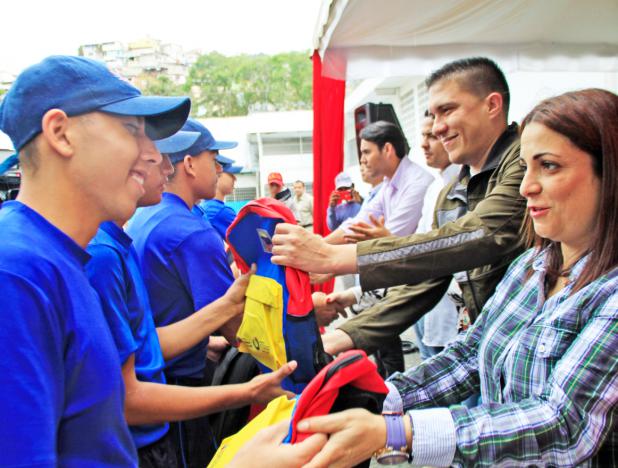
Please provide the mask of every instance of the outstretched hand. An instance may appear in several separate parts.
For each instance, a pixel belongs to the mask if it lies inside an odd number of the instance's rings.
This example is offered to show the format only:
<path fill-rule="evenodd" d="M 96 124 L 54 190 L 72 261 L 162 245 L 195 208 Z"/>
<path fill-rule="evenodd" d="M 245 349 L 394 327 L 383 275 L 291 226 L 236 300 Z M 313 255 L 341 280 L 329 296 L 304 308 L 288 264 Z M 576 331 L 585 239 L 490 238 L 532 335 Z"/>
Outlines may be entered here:
<path fill-rule="evenodd" d="M 226 323 L 221 326 L 220 331 L 228 342 L 236 345 L 237 341 L 236 336 L 239 328 L 242 322 L 243 313 L 245 304 L 245 297 L 247 288 L 251 277 L 256 271 L 256 267 L 254 263 L 248 272 L 239 276 L 229 288 L 221 299 L 225 302 L 226 310 L 232 311 L 233 315 Z"/>
<path fill-rule="evenodd" d="M 371 214 L 369 216 L 371 225 L 361 221 L 352 225 L 347 228 L 353 232 L 344 236 L 345 241 L 351 243 L 372 239 L 391 236 L 391 232 L 385 227 L 384 216 L 377 218 Z"/>
<path fill-rule="evenodd" d="M 297 361 L 290 361 L 277 370 L 270 373 L 262 374 L 255 377 L 246 384 L 250 386 L 251 403 L 260 404 L 265 405 L 278 396 L 286 394 L 289 398 L 295 395 L 285 391 L 281 388 L 281 382 L 297 368 Z"/>
<path fill-rule="evenodd" d="M 234 468 L 244 468 L 248 467 L 257 468 L 296 468 L 302 466 L 311 460 L 321 449 L 328 439 L 322 434 L 315 434 L 301 442 L 296 444 L 286 444 L 282 442 L 287 435 L 289 428 L 290 420 L 286 420 L 264 429 L 259 432 L 240 449 L 228 466 Z"/>
<path fill-rule="evenodd" d="M 292 267 L 306 271 L 318 273 L 329 273 L 332 271 L 331 262 L 333 256 L 330 251 L 332 247 L 328 244 L 318 235 L 309 232 L 305 229 L 297 225 L 281 223 L 276 226 L 275 233 L 272 239 L 273 243 L 272 253 L 273 255 L 271 259 L 272 263 Z"/>

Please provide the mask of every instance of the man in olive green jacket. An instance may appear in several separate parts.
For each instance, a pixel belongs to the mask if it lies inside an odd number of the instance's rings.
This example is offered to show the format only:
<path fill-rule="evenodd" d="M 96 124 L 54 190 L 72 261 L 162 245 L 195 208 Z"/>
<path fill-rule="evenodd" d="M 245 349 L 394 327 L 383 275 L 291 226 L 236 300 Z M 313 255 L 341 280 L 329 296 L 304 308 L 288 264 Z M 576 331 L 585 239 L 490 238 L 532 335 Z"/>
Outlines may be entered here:
<path fill-rule="evenodd" d="M 434 215 L 434 231 L 403 237 L 388 237 L 346 246 L 328 246 L 317 237 L 305 237 L 292 226 L 280 225 L 274 238 L 273 262 L 293 266 L 315 272 L 333 272 L 337 274 L 359 271 L 363 290 L 394 286 L 381 302 L 345 323 L 337 330 L 324 336 L 325 349 L 333 354 L 354 347 L 373 352 L 387 338 L 401 333 L 434 306 L 444 294 L 454 274 L 462 289 L 467 312 L 473 322 L 503 275 L 508 265 L 523 249 L 520 230 L 526 204 L 518 192 L 524 171 L 519 162 L 519 142 L 516 125 L 507 125 L 509 93 L 504 75 L 494 63 L 487 59 L 475 58 L 449 63 L 431 75 L 427 81 L 429 92 L 429 109 L 434 118 L 433 132 L 442 142 L 452 162 L 464 165 L 458 179 L 441 192 Z M 334 296 L 334 304 L 342 307 L 350 304 L 350 298 Z"/>

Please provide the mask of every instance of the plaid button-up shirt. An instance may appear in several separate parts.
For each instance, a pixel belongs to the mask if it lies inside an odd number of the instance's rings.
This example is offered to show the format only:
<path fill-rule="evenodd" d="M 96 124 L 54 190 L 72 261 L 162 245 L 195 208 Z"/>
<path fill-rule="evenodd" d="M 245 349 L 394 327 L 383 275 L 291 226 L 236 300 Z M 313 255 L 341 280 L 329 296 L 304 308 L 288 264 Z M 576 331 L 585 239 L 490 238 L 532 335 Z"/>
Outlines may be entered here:
<path fill-rule="evenodd" d="M 572 294 L 573 281 L 581 272 L 587 259 L 581 259 L 573 268 L 567 286 L 550 298 L 545 298 L 546 253 L 529 250 L 513 263 L 473 327 L 442 353 L 408 372 L 394 375 L 391 380 L 402 395 L 405 408 L 409 410 L 414 428 L 413 449 L 414 463 L 438 466 L 453 464 L 467 466 L 618 466 L 618 427 L 614 428 L 618 403 L 618 267 Z M 472 409 L 456 404 L 480 390 L 482 405 Z"/>

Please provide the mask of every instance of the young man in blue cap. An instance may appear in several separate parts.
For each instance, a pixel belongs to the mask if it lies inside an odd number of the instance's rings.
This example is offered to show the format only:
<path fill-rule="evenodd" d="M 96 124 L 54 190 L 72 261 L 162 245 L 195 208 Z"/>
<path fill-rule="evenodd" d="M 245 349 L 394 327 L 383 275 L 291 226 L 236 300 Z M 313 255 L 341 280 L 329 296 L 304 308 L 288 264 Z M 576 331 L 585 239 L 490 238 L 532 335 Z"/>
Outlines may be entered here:
<path fill-rule="evenodd" d="M 20 158 L 22 173 L 21 189 L 17 200 L 5 203 L 0 211 L 0 228 L 3 244 L 0 254 L 0 283 L 3 287 L 0 296 L 0 341 L 4 344 L 0 362 L 0 455 L 4 466 L 136 466 L 137 455 L 123 416 L 123 388 L 118 357 L 98 299 L 83 271 L 89 256 L 84 249 L 103 221 L 129 217 L 143 191 L 143 183 L 150 167 L 162 160 L 150 139 L 163 138 L 175 133 L 187 118 L 190 108 L 189 99 L 145 97 L 135 88 L 114 75 L 102 64 L 82 57 L 53 56 L 23 71 L 16 80 L 0 105 L 0 129 L 9 135 Z"/>
<path fill-rule="evenodd" d="M 98 293 L 122 363 L 122 373 L 126 390 L 125 413 L 133 439 L 138 449 L 140 468 L 173 468 L 180 465 L 167 422 L 193 418 L 224 409 L 254 402 L 264 403 L 274 396 L 284 393 L 278 384 L 294 367 L 288 366 L 280 372 L 258 377 L 249 383 L 236 386 L 208 387 L 193 388 L 165 385 L 164 360 L 173 358 L 200 342 L 228 320 L 242 313 L 244 306 L 244 295 L 249 275 L 243 276 L 220 298 L 183 320 L 159 329 L 155 328 L 147 293 L 131 238 L 121 228 L 126 219 L 103 222 L 94 239 L 89 243 L 88 250 L 92 257 L 85 268 L 91 283 Z M 145 191 L 137 206 L 150 206 L 160 202 L 167 178 L 175 171 L 169 159 L 164 153 L 162 163 L 147 175 L 144 185 Z M 180 132 L 167 139 L 156 142 L 157 148 L 166 153 L 184 151 L 193 145 L 201 134 L 194 132 Z"/>
<path fill-rule="evenodd" d="M 221 164 L 222 168 L 222 172 L 218 179 L 214 198 L 200 202 L 199 204 L 195 206 L 194 212 L 206 217 L 215 230 L 221 237 L 225 241 L 226 234 L 227 230 L 236 217 L 236 213 L 233 208 L 225 204 L 225 197 L 233 193 L 236 180 L 236 174 L 242 170 L 242 166 L 235 166 L 233 160 L 226 164 Z"/>
<path fill-rule="evenodd" d="M 217 179 L 222 167 L 216 163 L 217 151 L 235 147 L 238 143 L 216 141 L 208 130 L 197 121 L 189 120 L 181 130 L 201 133 L 199 139 L 187 150 L 169 154 L 170 159 L 175 168 L 175 172 L 168 184 L 161 203 L 155 206 L 139 209 L 129 224 L 127 232 L 133 239 L 147 289 L 156 327 L 163 327 L 187 318 L 198 310 L 223 296 L 233 282 L 233 277 L 226 259 L 223 242 L 207 220 L 192 213 L 191 210 L 198 200 L 212 198 L 215 194 Z M 189 466 L 205 467 L 212 453 L 212 447 L 208 443 L 212 438 L 207 418 L 201 418 L 171 425 L 179 455 L 183 456 Z M 210 380 L 206 374 L 206 357 L 208 337 L 177 357 L 166 361 L 165 373 L 168 383 L 187 386 L 206 386 Z M 235 341 L 235 334 L 240 321 L 240 316 L 226 323 L 221 330 L 230 343 Z"/>

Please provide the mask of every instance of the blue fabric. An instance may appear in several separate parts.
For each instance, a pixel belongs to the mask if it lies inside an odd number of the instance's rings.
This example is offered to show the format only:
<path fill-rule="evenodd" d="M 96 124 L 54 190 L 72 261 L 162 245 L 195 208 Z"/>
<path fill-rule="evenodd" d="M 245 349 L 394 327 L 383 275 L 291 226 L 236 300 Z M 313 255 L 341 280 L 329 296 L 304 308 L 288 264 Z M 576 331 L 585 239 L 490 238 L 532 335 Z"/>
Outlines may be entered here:
<path fill-rule="evenodd" d="M 298 366 L 292 375 L 283 380 L 281 388 L 299 394 L 316 374 L 314 363 L 314 353 L 318 344 L 319 334 L 314 313 L 301 317 L 294 317 L 287 314 L 287 306 L 290 292 L 286 283 L 286 272 L 285 267 L 273 264 L 271 260 L 272 254 L 264 250 L 260 237 L 256 234 L 256 229 L 261 229 L 269 233 L 272 239 L 276 225 L 282 221 L 281 219 L 264 217 L 254 213 L 246 213 L 230 232 L 229 240 L 240 257 L 249 265 L 255 262 L 257 269 L 256 274 L 274 279 L 282 286 L 283 296 L 283 335 L 288 361 L 297 360 Z M 263 371 L 271 371 L 264 366 L 259 365 Z"/>
<path fill-rule="evenodd" d="M 161 140 L 154 141 L 158 151 L 164 154 L 168 154 L 174 152 L 179 152 L 191 147 L 200 136 L 199 132 L 190 132 L 180 131 L 169 137 Z"/>
<path fill-rule="evenodd" d="M 86 250 L 92 257 L 86 266 L 86 272 L 91 284 L 97 292 L 101 300 L 105 317 L 112 333 L 122 365 L 133 353 L 135 357 L 135 371 L 137 378 L 141 381 L 165 384 L 164 369 L 165 365 L 151 311 L 146 288 L 141 275 L 136 254 L 132 246 L 132 240 L 122 229 L 112 222 L 104 222 Z M 153 425 L 130 426 L 131 433 L 137 447 L 140 448 L 160 440 L 167 432 L 169 428 L 168 424 L 151 424 Z"/>
<path fill-rule="evenodd" d="M 127 232 L 132 238 L 147 289 L 156 327 L 164 326 L 183 319 L 222 296 L 233 282 L 233 275 L 227 263 L 223 242 L 208 221 L 194 215 L 182 199 L 172 193 L 164 193 L 162 202 L 154 206 L 138 209 L 128 226 Z M 176 378 L 182 377 L 201 378 L 204 373 L 207 339 L 177 357 L 166 362 L 166 376 Z"/>
<path fill-rule="evenodd" d="M 2 345 L 0 356 L 0 457 L 2 466 L 124 467 L 137 466 L 137 453 L 124 418 L 124 392 L 118 356 L 97 296 L 89 284 L 83 269 L 90 256 L 72 240 L 31 209 L 16 200 L 4 203 L 0 213 L 0 231 L 2 235 L 2 247 L 0 251 L 0 282 L 2 289 L 0 296 L 0 341 Z"/>
<path fill-rule="evenodd" d="M 355 217 L 361 209 L 361 204 L 356 202 L 349 202 L 347 203 L 342 203 L 333 207 L 329 205 L 327 209 L 327 225 L 330 231 L 335 231 L 346 219 Z"/>
<path fill-rule="evenodd" d="M 216 151 L 235 148 L 239 143 L 231 141 L 217 141 L 212 134 L 206 127 L 196 120 L 192 119 L 188 119 L 184 124 L 181 130 L 183 131 L 200 133 L 200 136 L 194 144 L 188 148 L 179 152 L 169 153 L 168 155 L 172 163 L 175 164 L 183 159 L 187 154 L 196 156 L 205 151 Z M 222 155 L 217 155 L 217 162 L 220 164 L 232 164 L 234 161 Z"/>
<path fill-rule="evenodd" d="M 236 216 L 236 212 L 222 201 L 217 199 L 203 200 L 199 205 L 206 218 L 224 241 L 227 230 L 234 220 Z"/>

